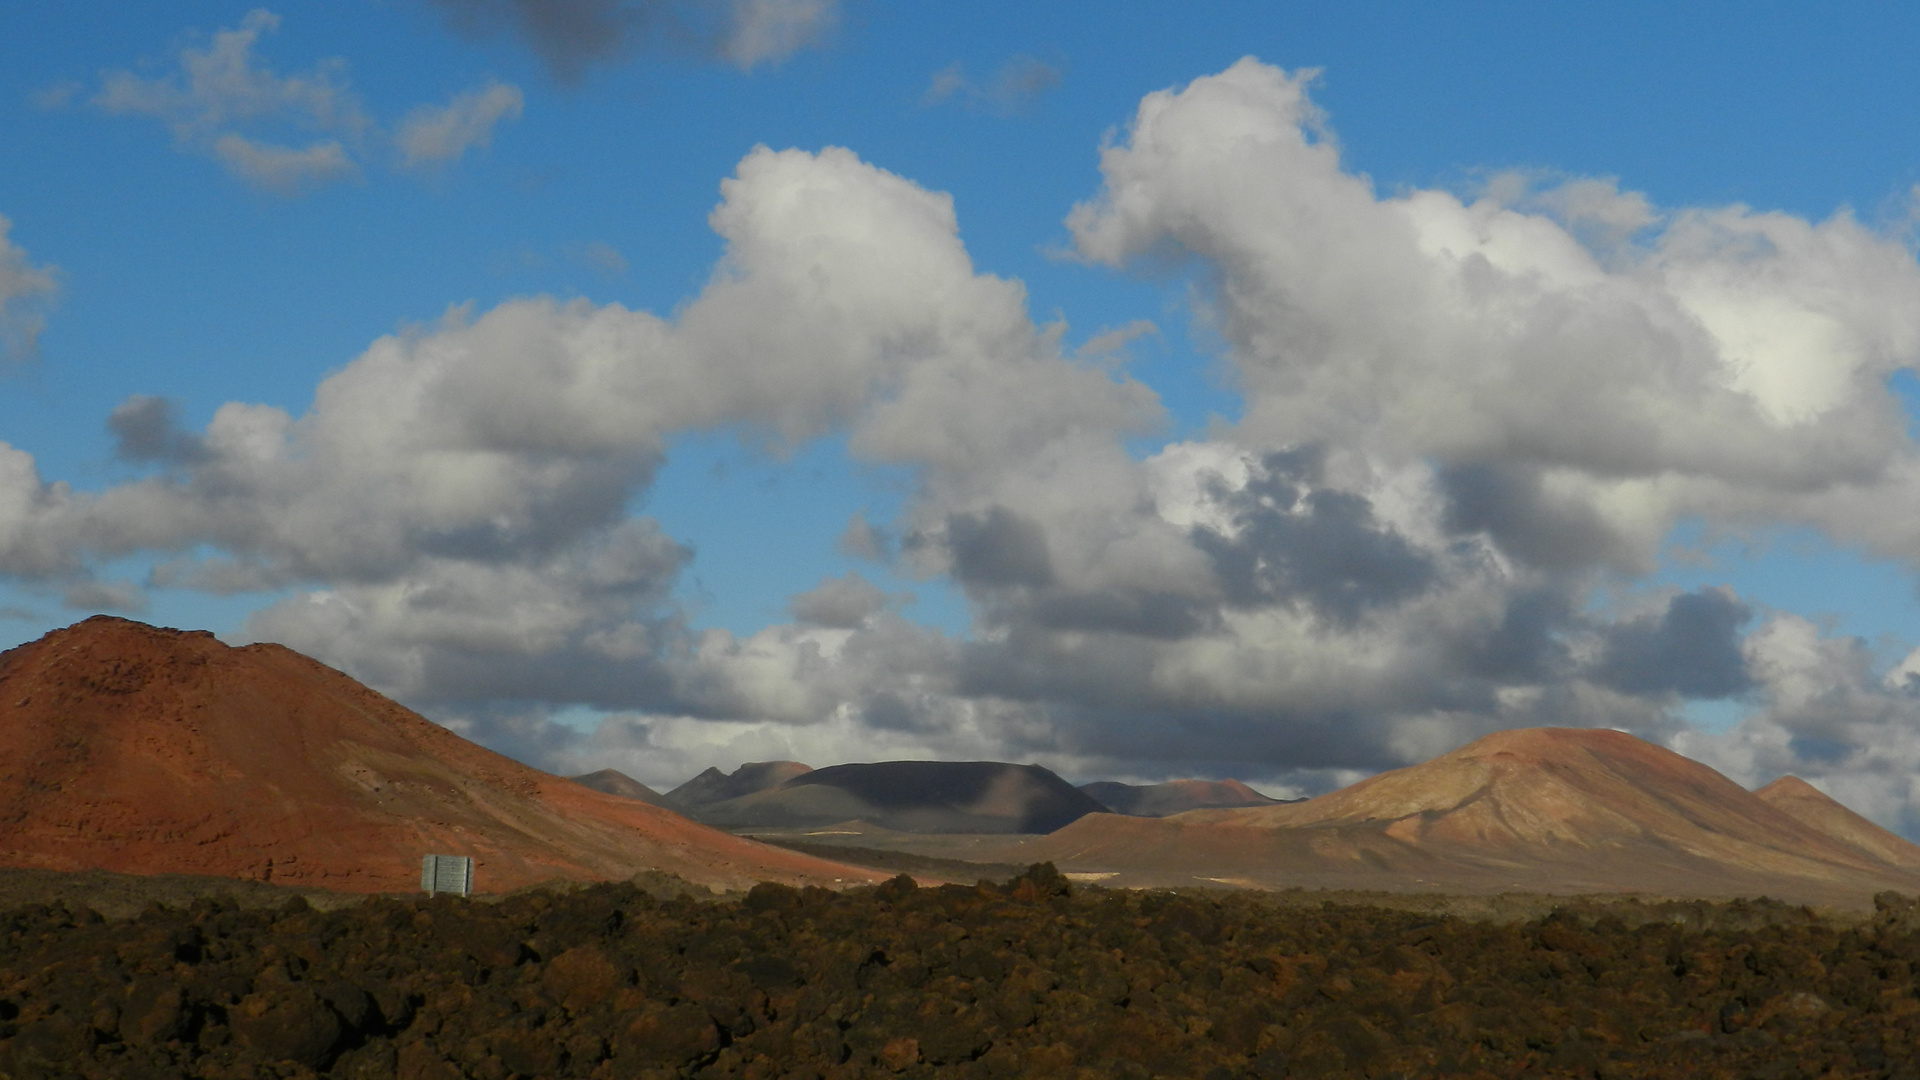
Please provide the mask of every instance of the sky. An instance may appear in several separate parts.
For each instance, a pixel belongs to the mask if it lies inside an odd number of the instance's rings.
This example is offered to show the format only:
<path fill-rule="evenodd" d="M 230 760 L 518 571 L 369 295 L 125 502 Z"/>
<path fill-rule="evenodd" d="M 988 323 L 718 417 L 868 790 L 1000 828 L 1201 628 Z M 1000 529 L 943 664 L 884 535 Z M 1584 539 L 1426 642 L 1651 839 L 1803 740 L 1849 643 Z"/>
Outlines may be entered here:
<path fill-rule="evenodd" d="M 1907 59 L 1920 19 L 1910 4 L 1558 3 L 913 4 L 855 0 L 362 0 L 154 5 L 81 1 L 0 12 L 0 646 L 103 612 L 299 648 L 497 750 L 563 774 L 613 767 L 659 788 L 750 760 L 997 759 L 1045 764 L 1073 780 L 1237 776 L 1278 795 L 1314 794 L 1514 726 L 1614 726 L 1673 747 L 1754 786 L 1791 771 L 1887 826 L 1920 838 L 1920 427 L 1920 86 Z"/>

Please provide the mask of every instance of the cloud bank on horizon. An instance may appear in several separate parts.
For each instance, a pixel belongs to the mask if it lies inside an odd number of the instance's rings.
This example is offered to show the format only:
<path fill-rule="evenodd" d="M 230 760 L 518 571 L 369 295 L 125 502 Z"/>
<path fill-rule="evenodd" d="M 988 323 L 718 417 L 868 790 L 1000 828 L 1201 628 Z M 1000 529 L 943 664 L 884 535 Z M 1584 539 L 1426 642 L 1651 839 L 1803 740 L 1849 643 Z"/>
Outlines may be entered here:
<path fill-rule="evenodd" d="M 1238 775 L 1305 792 L 1434 755 L 1494 729 L 1541 724 L 1618 727 L 1662 741 L 1752 784 L 1794 771 L 1887 824 L 1920 824 L 1920 649 L 1886 669 L 1867 644 L 1720 588 L 1649 590 L 1606 604 L 1617 582 L 1647 579 L 1676 529 L 1806 528 L 1878 557 L 1920 568 L 1920 458 L 1890 378 L 1920 360 L 1920 264 L 1903 238 L 1839 212 L 1821 221 L 1736 206 L 1660 207 L 1609 180 L 1494 174 L 1469 193 L 1418 187 L 1386 192 L 1350 167 L 1304 73 L 1248 59 L 1145 99 L 1099 154 L 1100 186 L 1066 216 L 1071 258 L 1096 272 L 1184 277 L 1243 408 L 1197 437 L 1167 439 L 1167 406 L 1124 362 L 1144 320 L 1083 351 L 1030 312 L 1023 283 L 976 267 L 953 199 L 842 148 L 751 150 L 725 180 L 709 222 L 725 249 L 701 290 L 669 314 L 542 295 L 471 307 L 382 338 L 320 382 L 305 412 L 235 400 L 194 431 L 165 397 L 130 396 L 105 420 L 130 479 L 85 491 L 43 476 L 30 450 L 0 443 L 0 575 L 86 605 L 138 610 L 145 588 L 281 596 L 248 618 L 244 634 L 308 652 L 498 748 L 560 771 L 612 766 L 660 782 L 730 758 L 1039 760 L 1076 776 Z M 685 435 L 725 431 L 776 456 L 839 437 L 856 460 L 913 477 L 894 520 L 851 519 L 842 547 L 900 576 L 953 583 L 969 604 L 970 634 L 910 620 L 898 597 L 857 571 L 787 599 L 788 618 L 749 635 L 698 626 L 677 596 L 696 554 L 638 506 Z M 249 57 L 275 17 L 258 11 L 157 78 L 109 73 L 93 104 L 155 118 L 248 183 L 287 194 L 354 173 L 374 131 L 337 68 L 281 77 Z M 741 0 L 721 6 L 432 0 L 462 34 L 514 34 L 564 83 L 678 26 L 702 26 L 701 49 L 745 72 L 816 42 L 839 16 L 828 0 Z M 526 109 L 518 88 L 496 81 L 409 113 L 389 137 L 404 166 L 453 162 Z M 9 241 L 0 218 L 0 324 L 16 354 L 31 351 L 55 277 Z M 936 73 L 928 104 L 959 96 L 1009 110 L 1058 83 L 1058 69 L 1017 56 L 993 83 Z M 1687 725 L 1683 707 L 1704 700 L 1746 709 L 1724 733 Z M 315 133 L 309 144 L 269 142 L 246 125 L 271 120 Z M 113 577 L 129 557 L 155 560 L 144 582 Z"/>

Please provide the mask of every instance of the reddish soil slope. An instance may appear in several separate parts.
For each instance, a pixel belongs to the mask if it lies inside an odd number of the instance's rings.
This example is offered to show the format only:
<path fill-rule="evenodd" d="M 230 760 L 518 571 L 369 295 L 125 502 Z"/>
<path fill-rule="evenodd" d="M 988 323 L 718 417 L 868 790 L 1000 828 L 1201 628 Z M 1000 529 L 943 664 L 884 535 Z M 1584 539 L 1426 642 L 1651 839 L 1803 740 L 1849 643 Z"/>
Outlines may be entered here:
<path fill-rule="evenodd" d="M 619 879 L 653 868 L 712 885 L 740 886 L 759 880 L 822 883 L 873 879 L 879 875 L 739 839 L 638 801 L 609 795 L 530 768 L 477 746 L 307 657 L 273 644 L 229 648 L 207 633 L 164 630 L 120 619 L 96 617 L 0 655 L 0 866 L 216 875 L 361 892 L 416 890 L 423 853 L 475 856 L 477 890 L 502 891 L 548 878 Z"/>
<path fill-rule="evenodd" d="M 1052 858 L 1065 869 L 1110 874 L 1113 884 L 1171 884 L 1199 879 L 1238 884 L 1463 891 L 1638 892 L 1699 896 L 1769 895 L 1809 902 L 1856 902 L 1882 888 L 1920 891 L 1920 850 L 1886 833 L 1881 848 L 1835 837 L 1831 826 L 1810 824 L 1699 763 L 1617 731 L 1581 729 L 1530 729 L 1497 733 L 1421 765 L 1392 771 L 1307 802 L 1254 809 L 1194 811 L 1161 820 L 1093 815 L 1026 847 L 1028 858 Z"/>

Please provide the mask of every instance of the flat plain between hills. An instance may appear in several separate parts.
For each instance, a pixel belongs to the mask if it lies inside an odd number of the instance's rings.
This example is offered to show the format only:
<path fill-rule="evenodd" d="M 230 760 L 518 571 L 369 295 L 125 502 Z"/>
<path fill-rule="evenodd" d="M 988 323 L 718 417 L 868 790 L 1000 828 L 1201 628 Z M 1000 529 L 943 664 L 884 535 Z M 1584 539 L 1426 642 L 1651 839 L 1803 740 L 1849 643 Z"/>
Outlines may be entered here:
<path fill-rule="evenodd" d="M 1330 1077 L 1795 1078 L 1920 1079 L 1920 901 L 1884 894 L 1872 916 L 1844 922 L 1776 902 L 1658 904 L 1564 900 L 1545 914 L 1482 918 L 1354 904 L 1275 902 L 1283 894 L 1079 888 L 1043 864 L 1005 882 L 920 888 L 909 877 L 844 891 L 765 884 L 731 898 L 659 897 L 630 883 L 535 889 L 481 903 L 454 897 L 359 897 L 324 911 L 297 897 L 267 908 L 210 896 L 112 921 L 68 903 L 0 909 L 0 1074 L 13 1078 L 634 1078 L 869 1078 L 896 1077 L 1251 1080 Z"/>

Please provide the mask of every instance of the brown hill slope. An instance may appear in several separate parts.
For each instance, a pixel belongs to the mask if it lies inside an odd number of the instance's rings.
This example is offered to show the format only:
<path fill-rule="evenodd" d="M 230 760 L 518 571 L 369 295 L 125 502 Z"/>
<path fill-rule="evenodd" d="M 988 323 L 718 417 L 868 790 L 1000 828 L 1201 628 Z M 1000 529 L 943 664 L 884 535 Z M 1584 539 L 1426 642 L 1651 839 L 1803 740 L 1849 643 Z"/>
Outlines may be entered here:
<path fill-rule="evenodd" d="M 1195 779 L 1181 779 L 1150 785 L 1133 785 L 1111 781 L 1102 781 L 1079 785 L 1081 790 L 1115 812 L 1133 816 L 1161 817 L 1196 809 L 1249 807 L 1279 805 L 1293 800 L 1280 800 L 1266 796 L 1237 780 L 1211 781 Z"/>
<path fill-rule="evenodd" d="M 1200 879 L 1257 885 L 1420 889 L 1480 892 L 1516 889 L 1565 893 L 1626 891 L 1695 896 L 1769 895 L 1809 902 L 1858 901 L 1880 889 L 1920 890 L 1920 875 L 1912 866 L 1837 840 L 1695 761 L 1610 729 L 1528 729 L 1497 733 L 1424 764 L 1388 772 L 1304 803 L 1252 809 L 1195 811 L 1160 820 L 1093 815 L 1024 848 L 1029 858 L 1051 858 L 1066 869 L 1112 874 L 1114 884 L 1172 884 Z"/>
<path fill-rule="evenodd" d="M 1876 825 L 1820 791 L 1799 777 L 1788 775 L 1756 790 L 1755 795 L 1788 815 L 1836 840 L 1873 858 L 1920 871 L 1920 847 Z"/>
<path fill-rule="evenodd" d="M 658 868 L 707 884 L 744 885 L 761 879 L 825 883 L 877 875 L 736 838 L 634 800 L 607 795 L 527 767 L 475 745 L 312 659 L 270 643 L 231 649 L 207 633 L 164 630 L 116 618 L 96 617 L 0 655 L 0 865 L 226 876 L 362 892 L 417 889 L 423 853 L 474 855 L 477 889 L 497 892 L 548 878 L 615 879 Z"/>
<path fill-rule="evenodd" d="M 586 774 L 569 777 L 575 782 L 604 793 L 639 800 L 657 806 L 666 806 L 660 793 L 619 771 L 609 768 Z"/>

